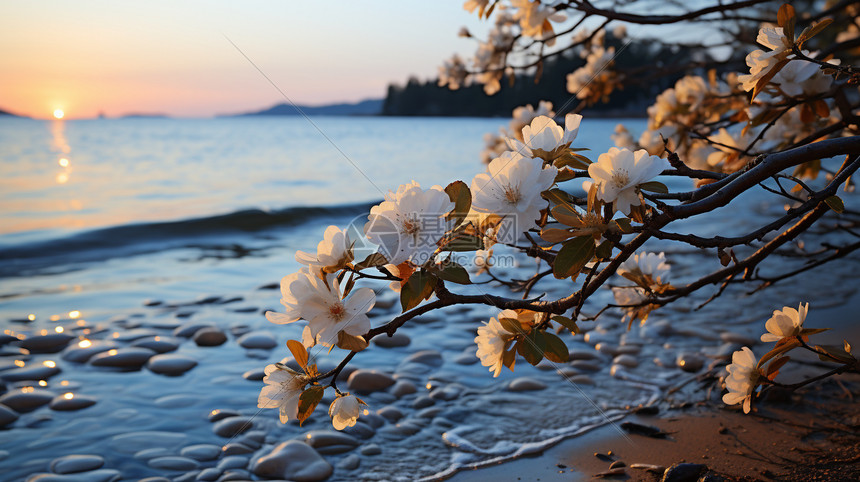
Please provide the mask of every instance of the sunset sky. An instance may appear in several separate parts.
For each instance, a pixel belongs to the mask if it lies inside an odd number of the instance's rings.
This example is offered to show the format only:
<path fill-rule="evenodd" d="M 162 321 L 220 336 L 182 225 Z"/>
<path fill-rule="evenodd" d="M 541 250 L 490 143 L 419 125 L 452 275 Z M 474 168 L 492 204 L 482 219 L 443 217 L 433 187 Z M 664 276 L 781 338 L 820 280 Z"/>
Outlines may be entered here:
<path fill-rule="evenodd" d="M 458 27 L 465 25 L 475 32 L 485 32 L 488 26 L 462 9 L 462 1 L 330 1 L 326 2 L 197 0 L 193 1 L 95 1 L 71 2 L 57 0 L 33 2 L 3 2 L 0 8 L 3 24 L 0 35 L 0 109 L 39 118 L 49 118 L 57 108 L 65 111 L 66 118 L 94 117 L 100 112 L 112 116 L 134 113 L 163 113 L 175 116 L 202 117 L 257 109 L 284 102 L 280 95 L 227 41 L 228 36 L 296 103 L 317 104 L 383 97 L 388 82 L 403 82 L 411 75 L 435 78 L 437 66 L 454 52 L 469 56 L 474 50 L 474 41 L 457 37 Z"/>

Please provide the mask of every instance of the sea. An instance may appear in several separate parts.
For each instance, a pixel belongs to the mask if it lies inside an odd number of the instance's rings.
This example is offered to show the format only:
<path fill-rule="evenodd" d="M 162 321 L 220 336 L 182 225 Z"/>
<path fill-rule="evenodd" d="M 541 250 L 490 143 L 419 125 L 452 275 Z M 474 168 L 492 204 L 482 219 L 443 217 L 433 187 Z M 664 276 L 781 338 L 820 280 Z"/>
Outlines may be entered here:
<path fill-rule="evenodd" d="M 535 368 L 521 361 L 495 379 L 475 358 L 475 329 L 498 312 L 485 306 L 458 306 L 421 316 L 399 330 L 398 343 L 376 343 L 355 357 L 349 369 L 374 370 L 396 382 L 394 387 L 361 394 L 369 412 L 345 435 L 333 434 L 326 409 L 331 393 L 304 424 L 279 424 L 276 410 L 257 409 L 263 367 L 288 357 L 285 340 L 300 338 L 300 326 L 270 324 L 262 313 L 279 308 L 278 280 L 299 268 L 293 257 L 297 250 L 313 251 L 327 225 L 359 225 L 385 193 L 413 180 L 425 187 L 470 179 L 485 168 L 480 159 L 484 134 L 506 125 L 506 119 L 350 117 L 246 117 L 205 119 L 138 118 L 49 121 L 0 117 L 0 403 L 17 407 L 11 412 L 0 407 L 0 472 L 3 480 L 34 480 L 73 465 L 86 480 L 208 480 L 263 479 L 253 472 L 283 442 L 296 439 L 310 442 L 333 471 L 328 480 L 400 480 L 431 479 L 480 480 L 480 471 L 459 472 L 528 455 L 598 426 L 617 423 L 635 406 L 652 404 L 667 409 L 718 396 L 699 388 L 703 373 L 721 364 L 742 345 L 755 343 L 773 309 L 810 301 L 810 323 L 836 324 L 834 341 L 850 329 L 837 321 L 856 308 L 856 259 L 849 258 L 749 296 L 754 286 L 734 286 L 701 308 L 718 286 L 652 313 L 647 323 L 628 328 L 615 309 L 580 325 L 583 334 L 564 337 L 575 360 L 562 364 L 543 362 Z M 762 193 L 750 193 L 704 219 L 685 220 L 676 230 L 705 236 L 738 234 L 785 211 L 785 203 Z M 673 282 L 686 283 L 719 266 L 718 253 L 677 244 L 653 242 L 647 248 L 667 253 Z M 575 145 L 594 159 L 613 145 L 609 136 L 620 121 L 636 134 L 645 128 L 645 120 L 584 118 Z M 375 327 L 399 314 L 399 302 L 384 282 L 366 282 L 380 294 L 371 319 Z M 555 299 L 575 290 L 578 283 L 545 278 L 532 293 Z M 525 279 L 538 269 L 533 260 L 523 259 L 495 270 L 496 276 Z M 776 273 L 800 263 L 791 253 L 813 248 L 814 236 L 805 247 L 795 243 L 778 262 L 761 267 Z M 188 337 L 202 327 L 226 334 L 226 343 L 202 347 Z M 93 362 L 112 350 L 145 356 L 120 367 Z M 166 365 L 185 367 L 167 375 L 153 364 L 143 346 L 165 351 Z M 347 353 L 315 349 L 311 353 L 321 367 L 334 367 Z M 489 281 L 462 290 L 521 296 Z M 612 297 L 603 289 L 584 308 L 593 314 Z M 670 189 L 691 190 L 689 180 L 667 179 Z M 91 455 L 92 465 L 69 463 L 71 455 Z"/>

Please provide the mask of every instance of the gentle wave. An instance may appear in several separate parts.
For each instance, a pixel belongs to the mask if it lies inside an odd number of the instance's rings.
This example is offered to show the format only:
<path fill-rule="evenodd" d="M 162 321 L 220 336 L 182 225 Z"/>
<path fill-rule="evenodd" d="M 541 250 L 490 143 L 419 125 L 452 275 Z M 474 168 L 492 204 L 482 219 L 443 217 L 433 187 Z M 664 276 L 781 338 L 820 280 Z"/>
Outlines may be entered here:
<path fill-rule="evenodd" d="M 225 214 L 174 221 L 129 224 L 91 230 L 41 241 L 17 244 L 0 247 L 0 277 L 29 275 L 46 268 L 64 266 L 75 263 L 127 256 L 182 247 L 195 247 L 194 241 L 207 237 L 206 243 L 236 243 L 236 234 L 244 236 L 266 230 L 290 227 L 325 219 L 359 216 L 368 213 L 373 203 L 358 203 L 344 205 L 291 207 L 277 210 L 246 209 Z"/>

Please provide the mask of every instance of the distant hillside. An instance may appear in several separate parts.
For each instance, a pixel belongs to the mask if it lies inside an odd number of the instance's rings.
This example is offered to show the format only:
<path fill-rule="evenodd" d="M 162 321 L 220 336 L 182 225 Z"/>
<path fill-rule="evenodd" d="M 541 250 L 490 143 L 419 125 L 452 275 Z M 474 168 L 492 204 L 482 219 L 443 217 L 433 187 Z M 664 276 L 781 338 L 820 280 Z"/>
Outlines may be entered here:
<path fill-rule="evenodd" d="M 11 112 L 6 111 L 2 109 L 0 109 L 0 116 L 7 116 L 22 117 L 24 116 L 20 116 Z"/>
<path fill-rule="evenodd" d="M 312 106 L 298 105 L 295 107 L 289 104 L 279 104 L 264 110 L 254 112 L 226 115 L 233 117 L 243 116 L 274 115 L 286 115 L 293 116 L 302 114 L 295 108 L 297 107 L 308 116 L 325 115 L 379 115 L 382 111 L 383 99 L 370 99 L 354 103 L 344 103 L 319 106 Z"/>

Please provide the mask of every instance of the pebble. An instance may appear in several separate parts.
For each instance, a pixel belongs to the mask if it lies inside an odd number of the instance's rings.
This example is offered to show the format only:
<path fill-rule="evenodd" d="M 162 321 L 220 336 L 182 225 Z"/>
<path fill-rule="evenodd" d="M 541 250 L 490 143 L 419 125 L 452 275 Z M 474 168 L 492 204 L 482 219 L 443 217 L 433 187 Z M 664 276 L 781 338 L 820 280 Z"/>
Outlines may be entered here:
<path fill-rule="evenodd" d="M 371 438 L 375 434 L 375 430 L 367 424 L 363 423 L 361 419 L 358 420 L 355 425 L 348 427 L 344 428 L 341 432 L 357 438 L 365 440 Z"/>
<path fill-rule="evenodd" d="M 150 349 L 158 353 L 166 353 L 174 351 L 179 347 L 180 342 L 177 338 L 162 336 L 155 336 L 138 340 L 137 340 L 131 344 L 132 346 L 146 348 Z"/>
<path fill-rule="evenodd" d="M 202 399 L 199 395 L 187 394 L 175 394 L 173 395 L 169 395 L 157 398 L 154 402 L 156 406 L 164 408 L 180 408 L 192 406 Z"/>
<path fill-rule="evenodd" d="M 223 471 L 228 469 L 239 468 L 244 468 L 248 465 L 249 457 L 240 455 L 232 455 L 223 457 L 216 465 L 218 469 Z"/>
<path fill-rule="evenodd" d="M 252 463 L 251 470 L 255 475 L 262 477 L 309 482 L 323 480 L 330 476 L 333 471 L 332 466 L 307 444 L 297 440 L 292 440 L 279 444 L 270 453 L 259 458 Z"/>
<path fill-rule="evenodd" d="M 32 411 L 51 402 L 51 401 L 57 394 L 47 390 L 30 387 L 26 387 L 9 391 L 0 397 L 0 403 L 19 413 L 24 413 Z"/>
<path fill-rule="evenodd" d="M 530 391 L 546 389 L 547 385 L 541 381 L 525 377 L 521 377 L 513 380 L 507 385 L 506 389 L 510 391 Z"/>
<path fill-rule="evenodd" d="M 682 463 L 676 463 L 665 470 L 661 482 L 695 482 L 701 474 L 708 470 L 707 466 L 702 464 Z"/>
<path fill-rule="evenodd" d="M 156 352 L 147 348 L 137 347 L 124 347 L 117 349 L 113 349 L 106 352 L 100 353 L 92 357 L 89 362 L 90 365 L 101 367 L 107 367 L 129 369 L 138 369 L 146 363 Z"/>
<path fill-rule="evenodd" d="M 611 356 L 614 356 L 618 354 L 617 349 L 618 349 L 618 345 L 611 344 L 603 342 L 596 344 L 594 348 L 599 352 L 604 353 Z"/>
<path fill-rule="evenodd" d="M 12 409 L 6 405 L 0 404 L 0 427 L 4 427 L 14 422 L 18 419 L 19 415 Z"/>
<path fill-rule="evenodd" d="M 83 395 L 76 394 L 72 394 L 71 398 L 67 398 L 71 392 L 55 397 L 50 403 L 50 409 L 57 411 L 73 411 L 83 409 L 94 405 L 98 402 L 95 398 Z"/>
<path fill-rule="evenodd" d="M 199 463 L 191 458 L 176 456 L 164 456 L 162 457 L 157 457 L 149 460 L 148 465 L 154 468 L 163 470 L 180 471 L 187 471 L 196 469 L 199 467 Z"/>
<path fill-rule="evenodd" d="M 172 482 L 168 479 L 163 477 L 149 477 L 144 479 L 141 479 L 137 482 Z"/>
<path fill-rule="evenodd" d="M 620 355 L 636 355 L 640 353 L 642 348 L 638 345 L 628 344 L 626 345 L 622 345 L 617 347 L 616 352 Z"/>
<path fill-rule="evenodd" d="M 308 444 L 322 454 L 336 454 L 346 452 L 352 450 L 360 444 L 357 439 L 347 434 L 341 432 L 329 430 L 315 430 L 306 433 L 300 438 L 303 442 Z"/>
<path fill-rule="evenodd" d="M 203 346 L 208 347 L 221 345 L 227 341 L 227 337 L 225 333 L 219 329 L 214 327 L 207 327 L 195 332 L 192 338 L 195 343 L 199 346 Z"/>
<path fill-rule="evenodd" d="M 265 376 L 265 372 L 264 368 L 256 368 L 243 373 L 242 377 L 247 380 L 252 381 L 262 381 Z"/>
<path fill-rule="evenodd" d="M 247 349 L 270 349 L 274 348 L 278 345 L 276 340 L 272 333 L 268 331 L 252 331 L 241 336 L 237 341 L 240 346 Z"/>
<path fill-rule="evenodd" d="M 180 456 L 188 457 L 200 461 L 208 461 L 217 459 L 221 453 L 221 446 L 210 444 L 197 444 L 195 445 L 191 445 L 184 448 L 180 451 Z"/>
<path fill-rule="evenodd" d="M 215 481 L 219 478 L 222 472 L 215 468 L 209 468 L 200 472 L 197 476 L 195 480 L 202 481 Z"/>
<path fill-rule="evenodd" d="M 90 345 L 82 348 L 81 342 L 69 346 L 61 353 L 60 357 L 65 360 L 76 363 L 86 363 L 89 359 L 95 355 L 119 347 L 115 342 L 108 340 L 104 341 L 98 340 L 88 340 Z"/>
<path fill-rule="evenodd" d="M 68 345 L 70 341 L 76 338 L 75 336 L 62 333 L 51 333 L 53 334 L 39 335 L 30 337 L 23 340 L 18 345 L 32 353 L 55 353 L 61 351 Z"/>
<path fill-rule="evenodd" d="M 435 401 L 428 396 L 424 395 L 418 397 L 414 400 L 412 404 L 412 408 L 416 409 L 420 409 L 429 407 L 434 405 Z"/>
<path fill-rule="evenodd" d="M 172 452 L 164 448 L 156 447 L 142 450 L 134 453 L 133 458 L 141 460 L 148 460 L 157 457 L 171 455 Z"/>
<path fill-rule="evenodd" d="M 210 422 L 216 422 L 223 419 L 230 417 L 238 416 L 241 414 L 237 411 L 228 409 L 215 409 L 210 411 L 207 417 Z"/>
<path fill-rule="evenodd" d="M 52 460 L 50 464 L 50 470 L 55 473 L 60 474 L 66 474 L 82 472 L 98 469 L 104 465 L 104 460 L 101 456 L 95 455 L 69 455 Z"/>
<path fill-rule="evenodd" d="M 677 356 L 676 363 L 678 367 L 687 372 L 697 372 L 703 367 L 704 363 L 704 359 L 699 356 L 695 354 L 689 353 L 682 353 Z"/>
<path fill-rule="evenodd" d="M 112 340 L 122 342 L 130 342 L 141 339 L 146 338 L 157 336 L 157 332 L 147 329 L 140 328 L 142 329 L 134 329 L 122 332 L 115 332 L 111 337 Z"/>
<path fill-rule="evenodd" d="M 350 454 L 337 463 L 337 468 L 344 470 L 353 470 L 359 467 L 361 460 L 359 456 L 354 454 Z"/>
<path fill-rule="evenodd" d="M 423 350 L 414 353 L 402 361 L 402 365 L 410 363 L 417 363 L 427 365 L 434 367 L 440 367 L 443 363 L 442 354 L 434 350 Z"/>
<path fill-rule="evenodd" d="M 393 422 L 400 420 L 404 415 L 401 410 L 396 407 L 392 406 L 387 406 L 377 410 L 377 414 L 387 420 Z M 432 406 L 432 400 L 430 400 L 431 404 Z"/>
<path fill-rule="evenodd" d="M 213 432 L 217 435 L 222 437 L 229 438 L 246 431 L 252 428 L 253 425 L 251 417 L 241 416 L 234 416 L 216 422 L 213 426 Z"/>
<path fill-rule="evenodd" d="M 146 449 L 157 448 L 169 450 L 182 444 L 186 440 L 187 436 L 182 433 L 159 431 L 141 431 L 116 435 L 112 437 L 110 446 L 114 449 L 123 453 L 134 454 Z"/>
<path fill-rule="evenodd" d="M 591 377 L 587 375 L 582 374 L 580 375 L 576 375 L 569 378 L 568 380 L 573 383 L 580 384 L 595 385 L 594 381 Z"/>
<path fill-rule="evenodd" d="M 369 393 L 384 390 L 393 385 L 396 381 L 391 376 L 385 373 L 374 370 L 358 369 L 350 375 L 347 383 L 350 390 L 354 390 L 360 393 Z"/>
<path fill-rule="evenodd" d="M 431 399 L 448 401 L 453 400 L 459 397 L 463 390 L 463 386 L 456 384 L 451 384 L 440 388 L 435 389 L 430 392 L 429 396 Z"/>
<path fill-rule="evenodd" d="M 473 365 L 479 361 L 478 357 L 473 353 L 464 353 L 459 355 L 453 359 L 454 363 L 462 365 Z"/>
<path fill-rule="evenodd" d="M 597 371 L 601 370 L 601 366 L 597 364 L 590 361 L 582 360 L 578 360 L 571 363 L 571 367 L 581 371 Z"/>
<path fill-rule="evenodd" d="M 622 355 L 624 354 L 616 356 L 613 360 L 613 363 L 616 364 L 631 368 L 636 368 L 639 364 L 638 360 L 634 357 L 630 355 Z"/>
<path fill-rule="evenodd" d="M 389 389 L 389 393 L 399 398 L 417 392 L 416 386 L 411 382 L 407 380 L 399 380 Z"/>
<path fill-rule="evenodd" d="M 0 374 L 0 379 L 10 382 L 17 381 L 42 380 L 46 380 L 61 372 L 60 368 L 55 365 L 51 366 L 43 364 L 35 364 L 5 371 Z"/>
<path fill-rule="evenodd" d="M 147 364 L 147 368 L 156 373 L 173 376 L 177 376 L 182 374 L 193 368 L 197 365 L 197 361 L 192 358 L 178 354 L 159 354 L 150 358 Z"/>
<path fill-rule="evenodd" d="M 385 419 L 379 415 L 375 413 L 369 413 L 366 415 L 362 415 L 360 420 L 367 424 L 374 429 L 377 429 L 381 427 L 385 424 Z"/>
<path fill-rule="evenodd" d="M 731 332 L 724 332 L 720 334 L 720 339 L 725 342 L 729 343 L 733 343 L 745 346 L 753 346 L 757 344 L 760 340 L 754 338 Z"/>
<path fill-rule="evenodd" d="M 119 480 L 121 475 L 119 471 L 111 469 L 99 469 L 97 470 L 73 474 L 53 474 L 43 473 L 33 474 L 25 480 L 28 482 L 107 482 Z"/>
<path fill-rule="evenodd" d="M 360 450 L 362 455 L 371 456 L 378 455 L 382 453 L 382 449 L 376 444 L 372 443 L 363 446 Z"/>
<path fill-rule="evenodd" d="M 229 456 L 236 455 L 249 454 L 254 452 L 254 449 L 243 444 L 235 442 L 228 444 L 224 446 L 222 450 L 223 454 Z"/>
<path fill-rule="evenodd" d="M 210 323 L 189 322 L 180 326 L 173 331 L 173 337 L 192 338 L 196 333 L 198 331 L 205 328 L 217 328 L 216 326 Z"/>
<path fill-rule="evenodd" d="M 372 340 L 374 344 L 383 348 L 392 348 L 408 346 L 411 342 L 410 336 L 396 332 L 391 336 L 382 335 L 374 337 Z"/>
<path fill-rule="evenodd" d="M 569 361 L 584 360 L 593 360 L 599 357 L 594 351 L 589 350 L 575 349 L 571 349 L 569 352 Z"/>

